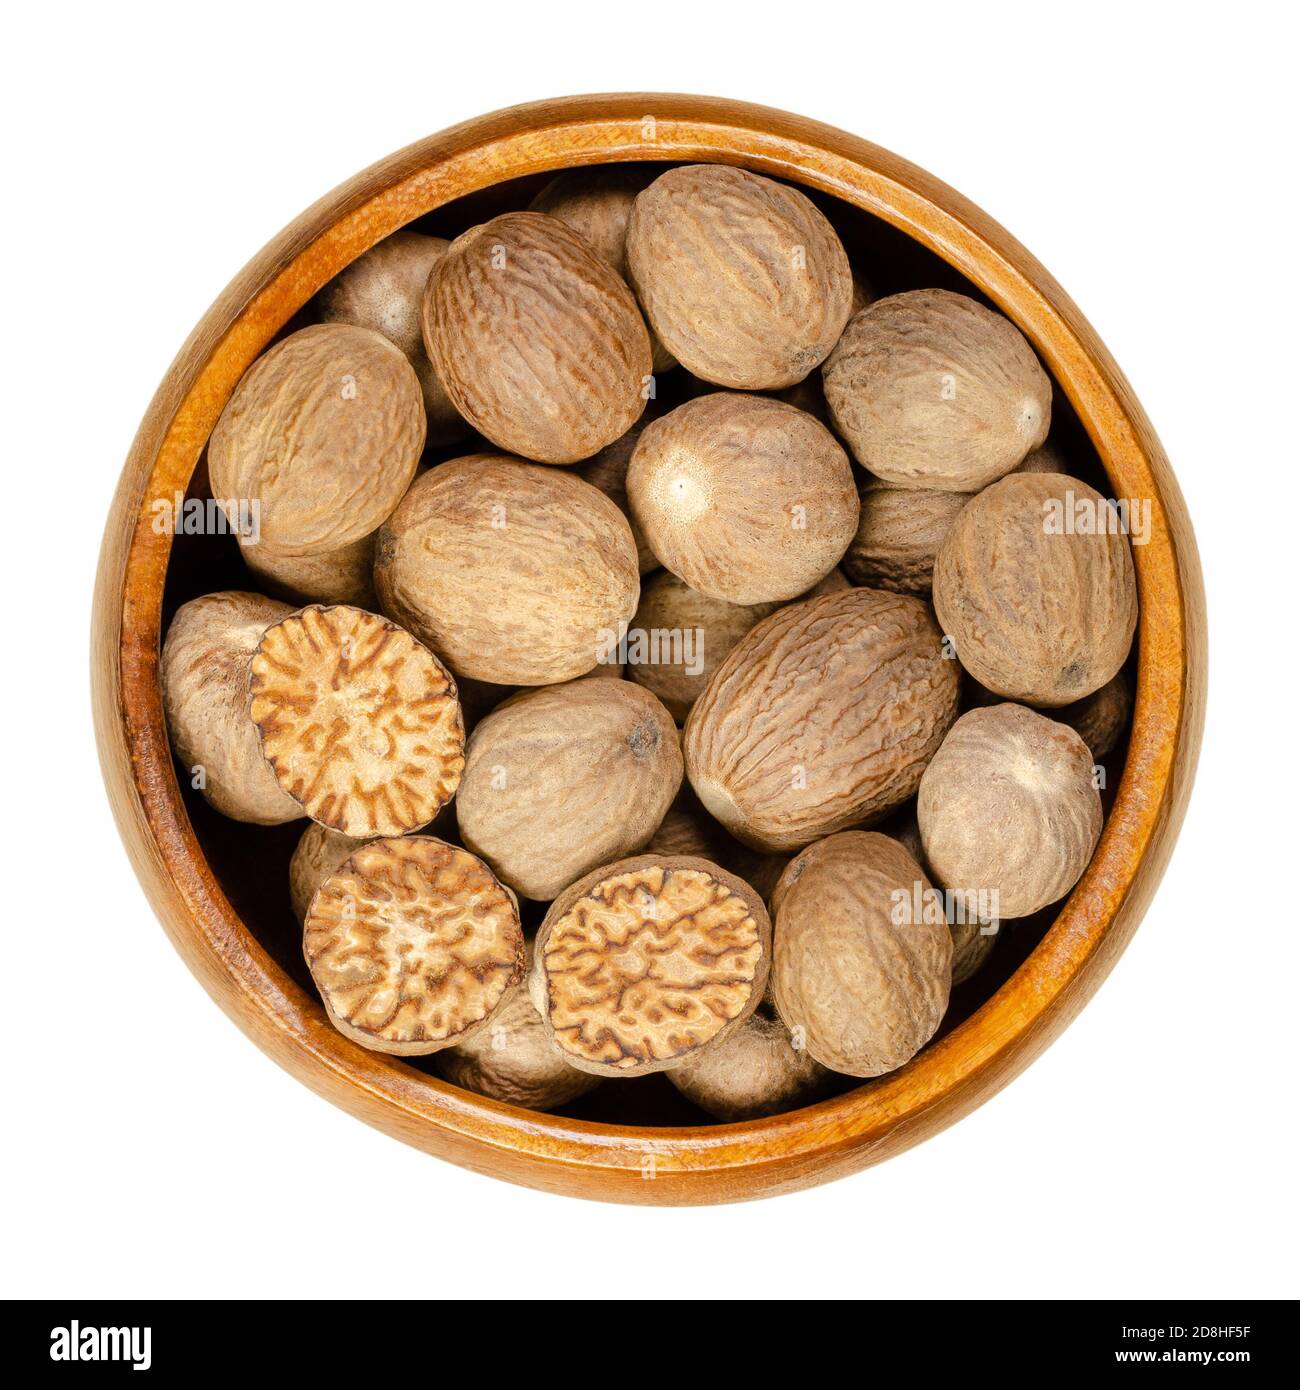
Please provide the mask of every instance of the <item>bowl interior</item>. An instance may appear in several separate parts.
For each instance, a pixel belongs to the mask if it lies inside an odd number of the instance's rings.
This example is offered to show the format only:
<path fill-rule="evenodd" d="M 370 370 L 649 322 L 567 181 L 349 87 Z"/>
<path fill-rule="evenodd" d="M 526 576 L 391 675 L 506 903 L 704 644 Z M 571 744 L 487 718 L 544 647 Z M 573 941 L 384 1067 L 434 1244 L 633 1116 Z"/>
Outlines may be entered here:
<path fill-rule="evenodd" d="M 303 959 L 300 928 L 289 905 L 288 862 L 306 821 L 270 828 L 242 824 L 219 815 L 182 779 L 182 796 L 200 846 L 221 887 L 247 929 L 280 969 L 312 997 L 315 991 Z M 988 300 L 976 285 L 934 253 L 886 222 L 837 198 L 814 192 L 812 196 L 840 234 L 853 264 L 877 296 L 926 287 L 942 287 Z M 607 1083 L 560 1110 L 561 1115 L 618 1125 L 678 1126 L 712 1124 L 710 1118 L 686 1101 L 662 1075 Z M 234 538 L 228 535 L 180 535 L 175 540 L 167 572 L 163 609 L 163 631 L 180 603 L 217 589 L 259 589 L 259 581 L 244 565 Z M 1051 909 L 1005 924 L 987 965 L 956 991 L 935 1045 L 999 990 L 1039 943 L 1055 915 Z M 500 212 L 524 208 L 550 176 L 542 174 L 507 181 L 449 203 L 409 223 L 409 229 L 450 238 Z M 1104 491 L 1107 486 L 1102 464 L 1063 391 L 1054 386 L 1052 438 L 1067 458 L 1071 472 Z M 657 383 L 660 403 L 669 407 L 686 398 L 687 375 L 680 369 L 664 374 Z M 425 465 L 495 446 L 476 435 L 455 445 L 427 451 Z M 1111 801 L 1126 749 L 1125 739 L 1107 759 L 1107 802 Z M 273 341 L 318 319 L 310 301 L 284 324 Z M 210 498 L 204 455 L 188 487 L 188 496 Z M 841 1076 L 833 1083 L 832 1094 L 868 1090 L 878 1084 Z M 397 1062 L 417 1074 L 435 1075 L 432 1058 L 408 1058 Z M 524 902 L 526 926 L 540 921 L 542 905 Z M 670 165 L 645 166 L 648 175 Z"/>

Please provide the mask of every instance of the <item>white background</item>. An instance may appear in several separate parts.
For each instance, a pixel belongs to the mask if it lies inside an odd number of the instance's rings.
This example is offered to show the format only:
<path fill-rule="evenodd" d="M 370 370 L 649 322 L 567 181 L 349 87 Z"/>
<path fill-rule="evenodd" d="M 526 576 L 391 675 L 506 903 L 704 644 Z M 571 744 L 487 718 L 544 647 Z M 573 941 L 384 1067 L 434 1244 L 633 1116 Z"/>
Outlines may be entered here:
<path fill-rule="evenodd" d="M 2 1292 L 18 1296 L 912 1297 L 1296 1296 L 1296 1212 L 1296 707 L 1296 123 L 1281 6 L 997 5 L 547 5 L 223 4 L 214 6 L 23 6 L 6 20 L 3 344 L 5 363 L 3 748 L 4 880 L 0 989 L 8 1041 L 4 1109 Z M 1010 228 L 1061 280 L 1120 361 L 1168 448 L 1197 524 L 1209 595 L 1213 685 L 1199 778 L 1177 853 L 1146 921 L 1095 1001 L 1038 1063 L 970 1118 L 900 1158 L 848 1180 L 755 1206 L 674 1210 L 608 1208 L 516 1189 L 434 1161 L 346 1117 L 281 1072 L 228 1022 L 172 953 L 130 871 L 105 803 L 91 731 L 87 668 L 89 601 L 101 529 L 117 475 L 151 394 L 189 330 L 244 261 L 318 196 L 391 150 L 462 119 L 523 100 L 590 90 L 680 90 L 735 96 L 800 112 L 863 135 L 929 168 Z"/>

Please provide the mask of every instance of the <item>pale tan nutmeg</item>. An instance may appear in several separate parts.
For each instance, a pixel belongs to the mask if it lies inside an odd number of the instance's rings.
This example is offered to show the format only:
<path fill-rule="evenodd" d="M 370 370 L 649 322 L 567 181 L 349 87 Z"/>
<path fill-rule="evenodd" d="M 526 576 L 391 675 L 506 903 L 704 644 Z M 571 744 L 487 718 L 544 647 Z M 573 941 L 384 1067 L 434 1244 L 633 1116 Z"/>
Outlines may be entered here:
<path fill-rule="evenodd" d="M 163 705 L 172 745 L 187 777 L 217 811 L 234 819 L 264 825 L 283 824 L 305 815 L 302 806 L 282 790 L 262 753 L 257 729 L 251 717 L 249 687 L 251 661 L 265 630 L 293 612 L 288 605 L 255 593 L 232 591 L 211 594 L 182 604 L 170 625 L 161 651 L 160 672 Z"/>
<path fill-rule="evenodd" d="M 717 1120 L 732 1122 L 763 1117 L 800 1107 L 817 1098 L 827 1079 L 827 1070 L 805 1050 L 797 1048 L 786 1025 L 763 1005 L 735 1033 L 700 1050 L 665 1075 L 682 1095 Z"/>
<path fill-rule="evenodd" d="M 1050 440 L 1029 453 L 1013 472 L 1020 473 L 1068 473 L 1070 470 L 1063 452 L 1056 442 Z"/>
<path fill-rule="evenodd" d="M 239 541 L 242 558 L 265 592 L 296 605 L 313 602 L 336 603 L 370 609 L 377 605 L 373 584 L 373 567 L 376 536 L 373 534 L 340 549 L 306 556 L 279 556 L 268 553 L 260 545 Z"/>
<path fill-rule="evenodd" d="M 1046 438 L 1050 422 L 1051 383 L 1026 339 L 1009 320 L 967 296 L 929 288 L 901 293 L 877 301 L 853 317 L 823 371 L 825 394 L 836 430 L 848 443 L 857 461 L 880 479 L 898 486 L 974 492 L 1012 470 Z"/>
<path fill-rule="evenodd" d="M 1013 474 L 981 492 L 963 510 L 942 545 L 934 566 L 933 605 L 963 667 L 990 691 L 1009 699 L 1050 707 L 1071 704 L 1101 687 L 1119 671 L 1129 651 L 1137 621 L 1137 588 L 1127 537 L 1105 528 L 1116 519 L 1100 495 L 1082 481 L 1059 474 Z M 1076 512 L 1081 507 L 1092 519 L 1089 530 L 1079 529 Z"/>
<path fill-rule="evenodd" d="M 570 1065 L 549 1038 L 540 1015 L 530 1000 L 525 982 L 519 983 L 489 1026 L 464 1043 L 438 1052 L 435 1064 L 438 1074 L 455 1085 L 496 1100 L 534 1110 L 548 1111 L 576 1099 L 601 1084 L 600 1078 Z"/>
<path fill-rule="evenodd" d="M 443 463 L 420 476 L 379 534 L 374 579 L 383 611 L 433 649 L 458 675 L 503 685 L 546 685 L 578 677 L 598 665 L 604 645 L 634 613 L 640 592 L 635 545 L 627 518 L 603 492 L 573 474 L 497 455 L 473 455 Z"/>
<path fill-rule="evenodd" d="M 1092 753 L 1075 731 L 1018 704 L 1002 704 L 967 712 L 953 726 L 922 778 L 918 799 L 918 821 L 929 866 L 942 887 L 967 894 L 997 894 L 993 914 L 1002 919 L 1026 916 L 1064 897 L 1079 880 L 1095 849 L 1102 827 L 1102 804 L 1094 781 Z"/>
<path fill-rule="evenodd" d="M 636 198 L 627 234 L 627 259 L 631 279 L 651 324 L 669 352 L 694 375 L 718 385 L 743 390 L 780 389 L 800 381 L 830 354 L 849 317 L 853 292 L 852 274 L 842 244 L 828 221 L 804 194 L 788 186 L 741 169 L 718 165 L 689 165 L 667 170 Z"/>
<path fill-rule="evenodd" d="M 934 561 L 938 550 L 965 504 L 970 500 L 970 494 L 928 489 L 900 488 L 874 482 L 862 489 L 859 528 L 840 565 L 856 584 L 925 598 L 930 594 Z"/>
<path fill-rule="evenodd" d="M 240 381 L 214 428 L 207 448 L 212 494 L 221 503 L 247 503 L 258 508 L 259 547 L 268 555 L 301 556 L 336 551 L 372 534 L 397 505 L 413 478 L 425 442 L 426 420 L 420 384 L 407 358 L 391 341 L 372 330 L 342 323 L 316 325 L 297 331 L 262 355 Z"/>
<path fill-rule="evenodd" d="M 343 605 L 311 605 L 266 628 L 251 661 L 250 710 L 265 758 L 280 785 L 314 820 L 353 838 L 400 835 L 428 824 L 455 793 L 465 761 L 464 725 L 455 683 L 442 663 L 413 636 L 381 616 Z"/>
<path fill-rule="evenodd" d="M 525 945 L 515 900 L 476 856 L 428 835 L 373 840 L 358 848 L 320 885 L 311 902 L 302 933 L 304 956 L 331 1022 L 347 1037 L 369 1049 L 401 1056 L 424 1055 L 468 1041 L 492 1023 L 524 974 Z"/>
<path fill-rule="evenodd" d="M 486 437 L 502 448 L 542 463 L 565 464 L 587 458 L 622 435 L 641 414 L 652 369 L 649 333 L 632 292 L 602 256 L 583 238 L 558 219 L 533 212 L 506 213 L 458 237 L 431 271 L 423 307 L 423 334 L 430 358 L 456 408 Z"/>
<path fill-rule="evenodd" d="M 684 721 L 691 707 L 729 651 L 761 620 L 777 609 L 777 604 L 736 605 L 698 593 L 669 571 L 658 574 L 643 587 L 641 599 L 627 635 L 628 677 L 656 695 L 678 722 Z"/>
<path fill-rule="evenodd" d="M 688 402 L 644 428 L 627 474 L 627 489 L 633 512 L 649 544 L 664 566 L 701 594 L 738 605 L 793 599 L 834 570 L 856 532 L 860 507 L 849 458 L 828 430 L 809 414 L 771 398 L 730 392 L 718 392 Z"/>
<path fill-rule="evenodd" d="M 291 858 L 289 871 L 290 899 L 294 913 L 300 923 L 305 921 L 312 899 L 323 882 L 359 848 L 368 841 L 363 838 L 354 838 L 330 829 L 316 822 L 311 822 L 303 832 Z"/>
<path fill-rule="evenodd" d="M 463 780 L 455 804 L 462 841 L 491 865 L 502 881 L 527 898 L 546 902 L 589 870 L 639 850 L 651 837 L 680 788 L 684 769 L 676 729 L 669 714 L 651 693 L 628 681 L 580 680 L 514 696 L 482 720 L 469 741 Z"/>
<path fill-rule="evenodd" d="M 636 547 L 639 571 L 643 576 L 660 567 L 660 562 L 651 549 L 632 514 L 627 494 L 626 479 L 630 462 L 637 443 L 646 424 L 650 423 L 648 410 L 629 430 L 580 466 L 577 471 L 579 476 L 606 494 L 628 518 Z"/>
<path fill-rule="evenodd" d="M 762 999 L 770 966 L 771 928 L 766 908 L 750 886 L 708 860 L 689 857 L 642 855 L 601 867 L 570 886 L 550 906 L 536 940 L 528 991 L 553 1042 L 572 1065 L 598 1076 L 637 1076 L 675 1067 L 704 1047 L 736 1032 Z"/>
<path fill-rule="evenodd" d="M 790 863 L 772 895 L 775 935 L 772 993 L 781 1019 L 814 1059 L 832 1070 L 859 1077 L 879 1076 L 903 1066 L 932 1038 L 943 1018 L 949 999 L 953 946 L 947 923 L 911 906 L 934 892 L 920 865 L 898 842 L 882 834 L 846 830 L 808 847 Z"/>
<path fill-rule="evenodd" d="M 944 658 L 941 635 L 926 605 L 915 598 L 866 589 L 854 589 L 783 607 L 757 625 L 733 648 L 691 711 L 685 730 L 687 776 L 705 808 L 738 838 L 755 847 L 775 851 L 797 849 L 835 831 L 884 815 L 916 792 L 922 772 L 956 715 L 959 687 L 956 662 Z"/>
<path fill-rule="evenodd" d="M 446 445 L 463 438 L 469 431 L 469 425 L 456 410 L 431 365 L 422 339 L 421 312 L 424 292 L 431 269 L 451 244 L 446 239 L 399 229 L 359 257 L 322 290 L 317 300 L 324 321 L 350 323 L 377 331 L 394 343 L 408 357 L 422 387 L 428 423 L 428 445 Z"/>

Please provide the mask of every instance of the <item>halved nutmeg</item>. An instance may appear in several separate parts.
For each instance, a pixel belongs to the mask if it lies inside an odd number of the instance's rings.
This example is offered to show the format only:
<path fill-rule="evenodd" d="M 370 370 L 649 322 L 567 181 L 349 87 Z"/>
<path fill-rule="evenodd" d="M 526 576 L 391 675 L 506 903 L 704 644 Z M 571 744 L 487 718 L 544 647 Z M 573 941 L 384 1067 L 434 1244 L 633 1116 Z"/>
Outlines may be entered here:
<path fill-rule="evenodd" d="M 375 840 L 357 849 L 315 892 L 304 925 L 304 956 L 331 1021 L 343 1034 L 369 1049 L 396 1055 L 423 1055 L 466 1041 L 491 1023 L 524 973 L 525 945 L 515 900 L 478 857 L 433 837 L 409 836 Z"/>
<path fill-rule="evenodd" d="M 259 732 L 263 753 L 281 787 L 318 823 L 355 838 L 402 834 L 427 824 L 456 792 L 464 765 L 464 726 L 454 680 L 439 660 L 407 632 L 381 617 L 353 607 L 312 605 L 275 623 L 264 632 L 250 665 L 251 716 Z"/>
<path fill-rule="evenodd" d="M 537 935 L 529 992 L 554 1043 L 572 1066 L 603 1076 L 636 1076 L 675 1067 L 707 1044 L 729 1035 L 751 1015 L 764 994 L 771 953 L 771 923 L 762 901 L 749 885 L 709 861 L 688 856 L 641 855 L 604 866 L 571 885 L 553 903 Z"/>

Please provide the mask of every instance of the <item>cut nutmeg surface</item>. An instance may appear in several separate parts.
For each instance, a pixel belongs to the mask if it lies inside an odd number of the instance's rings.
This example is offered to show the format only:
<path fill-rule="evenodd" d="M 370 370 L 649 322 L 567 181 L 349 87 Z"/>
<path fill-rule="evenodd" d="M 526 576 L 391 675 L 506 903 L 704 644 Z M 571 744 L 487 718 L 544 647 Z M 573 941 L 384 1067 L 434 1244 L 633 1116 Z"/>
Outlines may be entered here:
<path fill-rule="evenodd" d="M 920 865 L 898 842 L 882 834 L 847 830 L 808 847 L 789 864 L 771 897 L 776 939 L 772 991 L 780 1017 L 813 1058 L 832 1070 L 859 1077 L 881 1076 L 907 1063 L 935 1033 L 948 1006 L 953 948 L 948 926 L 942 915 L 912 909 L 934 892 Z"/>
<path fill-rule="evenodd" d="M 685 403 L 643 429 L 626 476 L 631 509 L 651 549 L 668 569 L 701 594 L 738 605 L 787 600 L 804 593 L 833 570 L 856 533 L 860 505 L 849 459 L 830 431 L 809 414 L 770 397 L 720 391 Z"/>
<path fill-rule="evenodd" d="M 846 251 L 827 219 L 801 191 L 744 170 L 717 165 L 688 165 L 663 172 L 635 201 L 627 233 L 627 262 L 632 282 L 653 328 L 669 352 L 697 378 L 740 391 L 778 389 L 799 382 L 829 354 L 849 317 L 854 290 Z"/>
<path fill-rule="evenodd" d="M 586 240 L 556 218 L 533 212 L 506 213 L 459 236 L 432 268 L 423 305 L 423 335 L 434 369 L 460 413 L 498 447 L 542 463 L 565 464 L 587 458 L 623 434 L 642 412 L 653 368 L 649 334 L 633 293 L 605 259 Z"/>
<path fill-rule="evenodd" d="M 978 494 L 958 516 L 936 557 L 933 586 L 934 608 L 963 668 L 988 689 L 1008 699 L 1049 707 L 1069 705 L 1103 686 L 1118 672 L 1129 652 L 1137 621 L 1137 589 L 1129 543 L 1112 506 L 1088 485 L 1067 475 L 1027 473 L 1009 476 Z"/>
<path fill-rule="evenodd" d="M 402 834 L 427 824 L 455 793 L 464 765 L 464 726 L 454 681 L 440 661 L 408 633 L 380 616 L 345 606 L 310 606 L 266 628 L 251 662 L 250 713 L 261 740 L 262 751 L 280 786 L 317 822 L 353 838 Z"/>
<path fill-rule="evenodd" d="M 684 741 L 687 774 L 704 807 L 736 837 L 761 850 L 794 850 L 833 832 L 884 814 L 914 794 L 924 769 L 956 715 L 959 687 L 956 662 L 944 658 L 941 635 L 927 607 L 915 598 L 866 589 L 853 589 L 786 606 L 759 623 L 734 647 L 690 711 Z"/>
<path fill-rule="evenodd" d="M 546 685 L 571 679 L 592 670 L 599 662 L 603 639 L 633 617 L 640 592 L 635 543 L 626 517 L 603 492 L 573 474 L 498 455 L 471 455 L 438 465 L 419 477 L 379 534 L 374 580 L 384 612 L 430 646 L 458 675 L 503 685 Z"/>
<path fill-rule="evenodd" d="M 1017 704 L 1002 704 L 965 713 L 954 725 L 920 780 L 917 815 L 928 865 L 943 888 L 996 896 L 995 915 L 1003 919 L 1026 916 L 1060 899 L 1074 887 L 1091 858 L 1101 833 L 1103 816 L 1091 752 L 1078 734 L 1068 727 Z"/>
<path fill-rule="evenodd" d="M 515 901 L 482 861 L 465 851 L 428 836 L 378 839 L 360 847 L 329 876 L 314 895 L 304 923 L 304 956 L 332 1023 L 349 1038 L 372 1050 L 406 1056 L 423 1055 L 470 1040 L 507 1004 L 512 987 L 524 976 L 525 946 Z"/>
<path fill-rule="evenodd" d="M 847 441 L 857 461 L 877 477 L 898 486 L 973 492 L 1009 472 L 1045 440 L 1050 425 L 1051 384 L 1028 342 L 1011 321 L 966 295 L 935 289 L 904 292 L 875 301 L 851 320 L 823 371 L 826 398 L 836 430 Z"/>
<path fill-rule="evenodd" d="M 687 857 L 643 855 L 605 866 L 573 884 L 554 901 L 537 936 L 529 992 L 553 1041 L 570 1064 L 599 1076 L 636 1076 L 675 1067 L 699 1049 L 735 1031 L 761 1001 L 769 968 L 771 929 L 766 909 L 751 887 L 709 861 Z"/>
<path fill-rule="evenodd" d="M 370 536 L 395 508 L 414 476 L 427 434 L 423 396 L 414 370 L 400 349 L 382 335 L 369 329 L 342 323 L 315 325 L 292 334 L 260 357 L 240 381 L 212 432 L 207 452 L 213 496 L 231 511 L 245 503 L 257 509 L 260 546 L 269 554 L 294 557 L 338 550 Z"/>
<path fill-rule="evenodd" d="M 463 782 L 456 803 L 459 830 L 466 845 L 489 862 L 505 883 L 527 898 L 546 902 L 594 867 L 628 855 L 646 844 L 677 794 L 684 772 L 676 728 L 670 715 L 652 694 L 629 681 L 580 680 L 514 696 L 482 720 L 470 738 Z"/>

